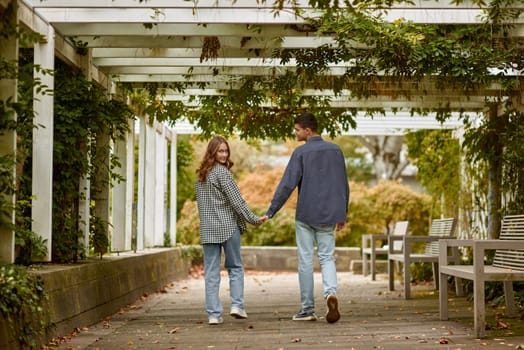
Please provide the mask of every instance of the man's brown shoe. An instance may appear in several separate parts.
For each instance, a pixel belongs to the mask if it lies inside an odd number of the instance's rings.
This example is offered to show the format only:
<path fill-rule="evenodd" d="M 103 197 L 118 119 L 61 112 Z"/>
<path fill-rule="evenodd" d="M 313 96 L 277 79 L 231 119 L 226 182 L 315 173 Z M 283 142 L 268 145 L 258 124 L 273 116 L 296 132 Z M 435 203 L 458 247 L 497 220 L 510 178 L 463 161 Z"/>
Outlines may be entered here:
<path fill-rule="evenodd" d="M 329 323 L 333 323 L 337 322 L 340 318 L 340 314 L 338 308 L 338 300 L 336 296 L 332 294 L 326 298 L 327 310 L 328 308 L 326 315 L 326 321 Z"/>

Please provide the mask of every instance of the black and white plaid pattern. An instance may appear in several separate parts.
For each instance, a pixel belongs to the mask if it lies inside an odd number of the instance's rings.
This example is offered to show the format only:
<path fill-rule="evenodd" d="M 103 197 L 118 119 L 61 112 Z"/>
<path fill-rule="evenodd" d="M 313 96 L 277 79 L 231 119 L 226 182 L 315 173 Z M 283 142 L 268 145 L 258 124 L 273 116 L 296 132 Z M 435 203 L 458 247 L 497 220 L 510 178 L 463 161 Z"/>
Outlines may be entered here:
<path fill-rule="evenodd" d="M 254 225 L 256 224 L 259 218 L 249 209 L 238 188 L 230 171 L 223 164 L 216 164 L 209 173 L 205 182 L 196 181 L 195 185 L 195 189 L 200 221 L 200 235 L 202 244 L 217 243 L 222 243 L 230 238 L 235 229 L 239 226 L 241 233 L 246 231 L 246 221 Z"/>

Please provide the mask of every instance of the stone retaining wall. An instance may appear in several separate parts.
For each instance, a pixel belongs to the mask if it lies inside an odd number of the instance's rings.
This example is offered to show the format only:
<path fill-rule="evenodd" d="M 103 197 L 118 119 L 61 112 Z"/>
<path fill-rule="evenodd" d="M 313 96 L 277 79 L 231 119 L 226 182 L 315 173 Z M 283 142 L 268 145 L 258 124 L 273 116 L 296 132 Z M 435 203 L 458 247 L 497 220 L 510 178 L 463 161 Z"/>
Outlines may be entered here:
<path fill-rule="evenodd" d="M 143 294 L 156 291 L 172 281 L 187 277 L 190 266 L 190 259 L 185 258 L 181 248 L 166 248 L 149 250 L 137 253 L 129 253 L 97 259 L 90 259 L 82 263 L 67 265 L 45 265 L 40 269 L 33 271 L 43 278 L 45 290 L 48 296 L 49 321 L 54 325 L 47 336 L 48 340 L 57 335 L 63 335 L 71 333 L 75 327 L 87 326 L 98 322 L 104 318 L 115 313 L 121 308 L 135 301 Z M 0 319 L 0 349 L 18 349 L 19 347 L 9 334 L 6 323 Z"/>
<path fill-rule="evenodd" d="M 296 247 L 255 247 L 245 246 L 241 248 L 241 253 L 245 269 L 261 270 L 284 271 L 297 271 L 298 261 Z M 335 253 L 337 270 L 344 271 L 350 271 L 351 263 L 354 260 L 361 260 L 360 248 L 347 247 L 349 248 L 336 248 Z M 315 269 L 319 272 L 319 265 L 318 260 L 315 256 Z"/>

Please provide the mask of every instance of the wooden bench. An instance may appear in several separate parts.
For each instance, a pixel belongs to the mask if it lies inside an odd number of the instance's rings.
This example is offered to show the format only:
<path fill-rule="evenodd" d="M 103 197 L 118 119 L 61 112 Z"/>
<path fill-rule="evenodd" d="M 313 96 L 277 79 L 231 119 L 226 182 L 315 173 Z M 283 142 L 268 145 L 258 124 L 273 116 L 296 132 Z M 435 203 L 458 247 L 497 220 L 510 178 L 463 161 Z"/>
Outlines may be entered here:
<path fill-rule="evenodd" d="M 368 276 L 368 255 L 371 273 L 371 277 L 373 281 L 376 280 L 376 259 L 377 255 L 388 255 L 388 246 L 377 247 L 378 242 L 387 242 L 388 236 L 389 235 L 367 234 L 362 236 L 362 260 L 363 276 Z M 394 226 L 391 233 L 393 235 L 403 236 L 407 234 L 409 223 L 408 221 L 397 221 Z M 396 246 L 394 250 L 401 250 L 402 241 L 395 241 Z"/>
<path fill-rule="evenodd" d="M 468 279 L 473 281 L 474 308 L 474 326 L 475 336 L 480 338 L 485 336 L 485 281 L 502 281 L 504 285 L 506 312 L 507 316 L 515 316 L 513 289 L 513 281 L 524 281 L 524 215 L 510 215 L 503 218 L 499 239 L 495 240 L 440 240 L 440 282 L 442 287 L 440 291 L 440 320 L 448 320 L 448 301 L 447 280 L 449 275 L 454 277 Z M 473 265 L 449 265 L 449 258 L 445 252 L 448 247 L 457 247 L 460 246 L 469 246 L 473 248 Z M 485 265 L 485 253 L 489 250 L 495 250 L 495 255 L 492 265 Z"/>
<path fill-rule="evenodd" d="M 455 223 L 455 218 L 446 218 L 444 219 L 434 219 L 432 221 L 428 236 L 403 236 L 389 235 L 388 240 L 388 264 L 389 286 L 390 291 L 394 291 L 394 277 L 395 273 L 394 268 L 395 263 L 403 264 L 403 271 L 405 292 L 404 293 L 405 299 L 410 299 L 411 295 L 410 282 L 411 282 L 410 273 L 410 265 L 415 262 L 432 263 L 434 281 L 436 289 L 438 289 L 438 270 L 439 248 L 438 241 L 441 239 L 454 239 Z M 422 242 L 426 243 L 424 253 L 414 253 L 412 250 L 412 244 L 416 242 Z M 402 251 L 395 251 L 396 246 L 395 241 L 402 241 Z M 454 261 L 459 262 L 458 249 L 454 249 L 453 253 Z"/>

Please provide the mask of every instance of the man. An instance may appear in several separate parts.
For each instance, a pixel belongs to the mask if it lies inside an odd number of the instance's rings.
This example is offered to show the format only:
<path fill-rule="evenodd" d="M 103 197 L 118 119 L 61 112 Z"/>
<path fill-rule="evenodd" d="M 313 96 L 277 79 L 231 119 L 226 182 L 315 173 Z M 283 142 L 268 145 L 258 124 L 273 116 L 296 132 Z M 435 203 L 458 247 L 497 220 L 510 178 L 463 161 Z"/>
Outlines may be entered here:
<path fill-rule="evenodd" d="M 326 320 L 330 323 L 338 322 L 340 315 L 338 308 L 336 267 L 334 258 L 335 242 L 334 231 L 342 229 L 345 225 L 349 201 L 349 189 L 344 156 L 339 146 L 323 140 L 317 131 L 318 125 L 314 115 L 306 112 L 296 118 L 294 127 L 297 140 L 306 142 L 294 151 L 285 170 L 284 174 L 276 190 L 266 215 L 270 218 L 274 216 L 285 203 L 296 187 L 298 187 L 298 198 L 295 217 L 296 223 L 296 237 L 298 258 L 299 264 L 298 268 L 301 303 L 301 311 L 293 316 L 292 320 L 316 320 L 314 300 L 314 246 L 316 241 L 318 255 L 322 276 L 323 293 L 327 306 Z"/>

